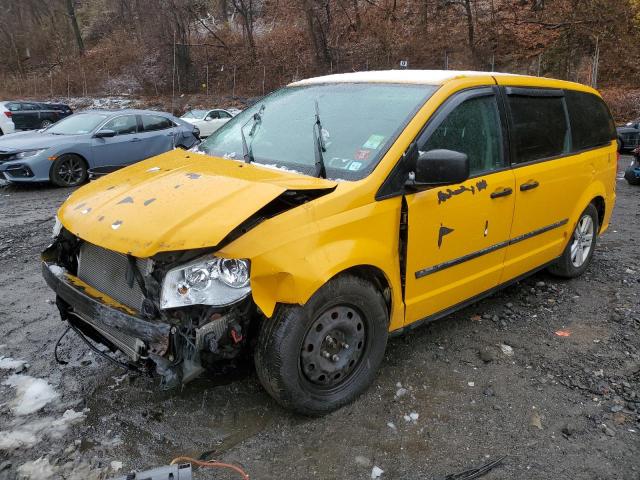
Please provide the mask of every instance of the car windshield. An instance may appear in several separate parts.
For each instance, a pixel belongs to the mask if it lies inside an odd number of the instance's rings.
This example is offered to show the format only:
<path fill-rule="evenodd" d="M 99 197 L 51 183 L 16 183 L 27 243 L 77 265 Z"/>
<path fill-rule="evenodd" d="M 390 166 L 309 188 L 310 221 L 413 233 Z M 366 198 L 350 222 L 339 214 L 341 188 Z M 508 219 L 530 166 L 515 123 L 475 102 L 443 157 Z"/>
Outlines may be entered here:
<path fill-rule="evenodd" d="M 293 170 L 303 174 L 316 175 L 316 163 L 314 125 L 316 121 L 316 103 L 322 127 L 322 142 L 326 150 L 323 154 L 327 177 L 348 180 L 357 180 L 365 177 L 371 172 L 411 118 L 437 88 L 432 86 L 389 84 L 345 83 L 286 87 L 271 94 L 234 117 L 200 145 L 199 150 L 209 155 L 238 160 L 243 160 L 242 129 L 254 161 L 261 164 Z M 259 112 L 259 120 L 253 117 Z"/>
<path fill-rule="evenodd" d="M 72 115 L 54 124 L 45 131 L 48 133 L 62 135 L 77 135 L 86 134 L 91 132 L 106 119 L 108 118 L 108 114 L 88 113 L 81 113 Z"/>
<path fill-rule="evenodd" d="M 204 118 L 204 117 L 207 112 L 206 110 L 191 110 L 183 115 L 181 118 L 201 119 Z"/>

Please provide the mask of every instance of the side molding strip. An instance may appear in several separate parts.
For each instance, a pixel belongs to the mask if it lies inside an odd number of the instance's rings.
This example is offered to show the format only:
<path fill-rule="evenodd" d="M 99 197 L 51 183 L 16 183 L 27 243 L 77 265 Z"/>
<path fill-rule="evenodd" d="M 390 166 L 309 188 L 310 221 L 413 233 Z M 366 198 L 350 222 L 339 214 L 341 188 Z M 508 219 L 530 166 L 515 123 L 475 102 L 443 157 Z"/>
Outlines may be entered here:
<path fill-rule="evenodd" d="M 419 279 L 442 270 L 449 268 L 509 246 L 523 241 L 533 237 L 550 231 L 565 225 L 569 222 L 567 218 L 550 225 L 537 229 L 509 240 L 498 243 L 483 249 L 446 262 L 422 269 L 415 272 L 415 278 Z"/>

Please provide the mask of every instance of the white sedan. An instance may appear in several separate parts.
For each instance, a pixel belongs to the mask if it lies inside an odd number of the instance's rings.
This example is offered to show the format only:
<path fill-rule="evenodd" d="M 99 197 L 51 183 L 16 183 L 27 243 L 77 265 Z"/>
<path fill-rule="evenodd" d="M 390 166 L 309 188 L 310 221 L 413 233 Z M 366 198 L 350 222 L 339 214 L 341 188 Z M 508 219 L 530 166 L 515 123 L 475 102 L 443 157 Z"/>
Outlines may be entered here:
<path fill-rule="evenodd" d="M 203 138 L 209 136 L 228 121 L 234 116 L 231 112 L 222 109 L 204 110 L 195 109 L 197 110 L 191 110 L 184 114 L 181 119 L 194 125 L 197 126 L 200 131 L 200 136 Z"/>

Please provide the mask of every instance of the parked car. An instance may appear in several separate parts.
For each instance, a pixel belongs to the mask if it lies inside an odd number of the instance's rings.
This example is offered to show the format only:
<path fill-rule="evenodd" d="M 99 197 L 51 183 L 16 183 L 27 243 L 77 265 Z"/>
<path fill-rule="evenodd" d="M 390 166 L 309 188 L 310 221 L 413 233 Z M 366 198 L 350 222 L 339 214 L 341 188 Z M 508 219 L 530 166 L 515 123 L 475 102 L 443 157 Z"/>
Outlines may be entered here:
<path fill-rule="evenodd" d="M 629 122 L 622 126 L 617 127 L 617 139 L 619 151 L 626 151 L 633 150 L 639 146 L 640 146 L 640 119 Z"/>
<path fill-rule="evenodd" d="M 90 168 L 110 166 L 122 167 L 178 147 L 189 149 L 199 141 L 198 128 L 167 113 L 141 110 L 90 110 L 72 115 L 42 131 L 17 133 L 0 139 L 0 173 L 8 180 L 15 183 L 52 181 L 55 185 L 67 187 L 76 186 L 85 182 Z"/>
<path fill-rule="evenodd" d="M 630 185 L 640 185 L 640 147 L 638 147 L 633 150 L 633 158 L 631 164 L 625 170 L 624 177 Z"/>
<path fill-rule="evenodd" d="M 4 102 L 0 102 L 0 136 L 12 133 L 15 131 L 15 126 L 12 119 L 12 112 L 8 110 L 4 104 Z"/>
<path fill-rule="evenodd" d="M 199 128 L 201 137 L 204 138 L 210 135 L 231 119 L 234 115 L 229 111 L 221 109 L 215 109 L 211 110 L 191 110 L 184 114 L 181 118 L 183 120 L 197 126 Z"/>
<path fill-rule="evenodd" d="M 609 110 L 597 91 L 583 85 L 545 78 L 478 72 L 400 70 L 339 74 L 296 82 L 265 97 L 227 123 L 192 152 L 172 151 L 119 171 L 74 192 L 59 209 L 54 244 L 43 253 L 43 275 L 57 296 L 59 312 L 77 331 L 126 354 L 134 362 L 158 370 L 166 387 L 193 379 L 211 362 L 253 352 L 257 375 L 267 391 L 284 406 L 309 415 L 325 414 L 352 401 L 372 383 L 384 357 L 388 336 L 444 316 L 544 268 L 567 279 L 583 274 L 590 264 L 598 235 L 607 230 L 616 198 L 616 130 Z"/>
<path fill-rule="evenodd" d="M 62 104 L 55 104 L 35 102 L 17 101 L 8 101 L 3 103 L 5 108 L 10 112 L 16 129 L 23 130 L 41 129 L 46 128 L 59 120 L 68 116 L 73 113 L 69 106 Z"/>

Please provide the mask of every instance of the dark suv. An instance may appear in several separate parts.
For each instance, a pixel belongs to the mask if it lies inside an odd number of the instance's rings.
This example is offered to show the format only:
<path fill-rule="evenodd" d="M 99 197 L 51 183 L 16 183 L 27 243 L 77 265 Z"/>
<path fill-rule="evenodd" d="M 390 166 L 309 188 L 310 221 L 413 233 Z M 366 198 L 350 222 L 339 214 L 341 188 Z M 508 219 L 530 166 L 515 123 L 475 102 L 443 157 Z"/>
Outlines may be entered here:
<path fill-rule="evenodd" d="M 619 151 L 632 150 L 640 146 L 640 119 L 638 119 L 633 121 L 629 122 L 622 126 L 617 127 L 617 139 Z"/>
<path fill-rule="evenodd" d="M 74 112 L 68 105 L 56 103 L 28 102 L 26 101 L 9 101 L 4 103 L 4 106 L 9 112 L 17 130 L 25 130 L 45 128 L 65 117 L 70 115 Z"/>

